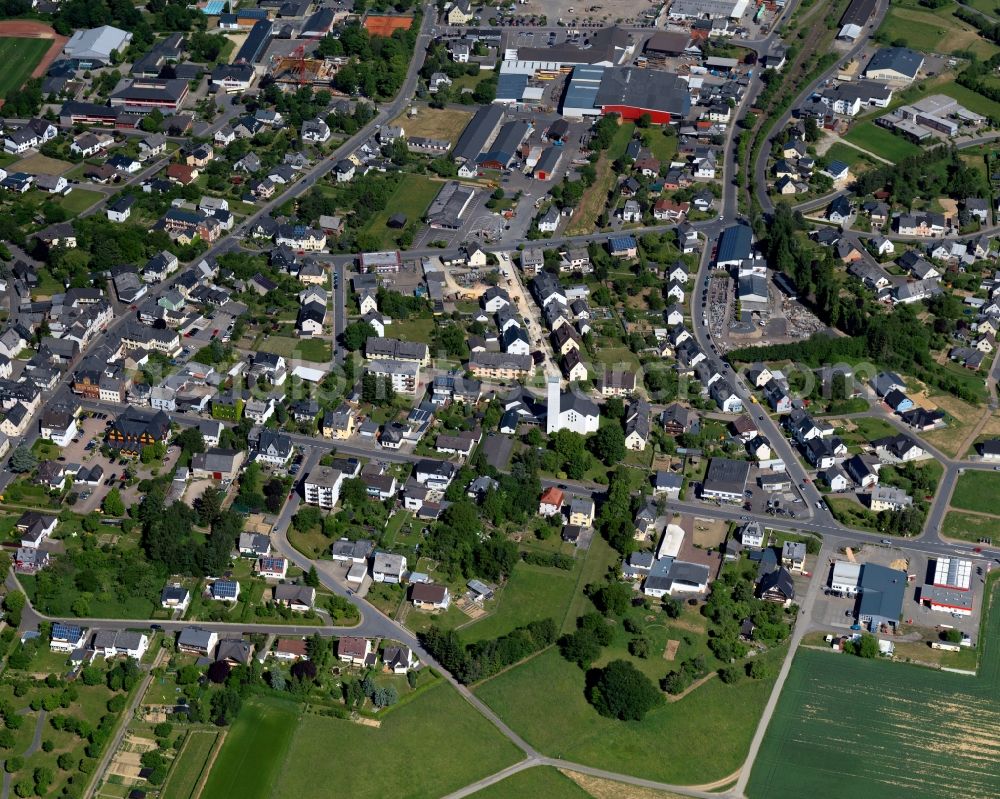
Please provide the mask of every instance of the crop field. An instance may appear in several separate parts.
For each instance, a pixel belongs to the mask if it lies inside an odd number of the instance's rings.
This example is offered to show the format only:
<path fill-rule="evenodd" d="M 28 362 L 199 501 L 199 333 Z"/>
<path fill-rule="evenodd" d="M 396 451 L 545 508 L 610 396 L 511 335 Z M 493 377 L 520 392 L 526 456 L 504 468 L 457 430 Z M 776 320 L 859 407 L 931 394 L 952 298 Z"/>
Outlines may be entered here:
<path fill-rule="evenodd" d="M 0 37 L 0 63 L 5 64 L 4 69 L 0 71 L 0 97 L 6 97 L 9 93 L 18 89 L 23 85 L 52 44 L 52 40 L 39 38 L 26 38 Z"/>
<path fill-rule="evenodd" d="M 1000 493 L 1000 473 L 989 471 L 975 471 L 969 470 L 959 476 L 951 500 L 951 507 L 986 513 L 996 513 L 998 509 L 997 498 Z"/>
<path fill-rule="evenodd" d="M 982 659 L 978 678 L 913 666 L 807 649 L 798 653 L 754 766 L 747 793 L 751 799 L 770 797 L 871 797 L 879 799 L 987 799 L 1000 796 L 1000 697 L 996 691 L 1000 665 L 1000 614 L 993 612 L 981 632 Z M 993 602 L 1000 601 L 1000 588 L 993 586 Z"/>
<path fill-rule="evenodd" d="M 208 763 L 219 734 L 214 731 L 204 731 L 198 730 L 189 733 L 182 750 L 173 764 L 162 794 L 163 799 L 194 799 L 195 791 Z"/>
<path fill-rule="evenodd" d="M 201 799 L 229 799 L 237 796 L 241 799 L 267 799 L 276 780 L 297 723 L 298 708 L 294 703 L 278 700 L 256 700 L 245 705 L 228 733 L 201 794 Z"/>
<path fill-rule="evenodd" d="M 521 753 L 446 683 L 432 688 L 384 717 L 378 729 L 339 719 L 306 714 L 300 721 L 283 766 L 281 782 L 271 793 L 272 799 L 319 799 L 334 796 L 356 799 L 383 799 L 387 796 L 414 797 L 440 797 L 517 762 Z M 242 799 L 248 795 L 235 791 L 228 795 Z M 250 780 L 255 769 L 249 770 Z"/>

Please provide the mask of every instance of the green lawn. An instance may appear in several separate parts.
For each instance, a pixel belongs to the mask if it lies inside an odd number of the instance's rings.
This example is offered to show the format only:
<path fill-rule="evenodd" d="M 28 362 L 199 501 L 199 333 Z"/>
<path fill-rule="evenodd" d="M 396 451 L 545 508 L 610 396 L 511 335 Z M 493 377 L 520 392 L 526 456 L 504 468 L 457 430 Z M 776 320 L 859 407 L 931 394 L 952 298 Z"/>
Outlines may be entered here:
<path fill-rule="evenodd" d="M 59 200 L 59 204 L 68 212 L 72 214 L 78 214 L 86 210 L 104 197 L 103 193 L 91 190 L 82 189 L 76 187 L 69 194 L 64 196 Z"/>
<path fill-rule="evenodd" d="M 430 343 L 436 326 L 433 318 L 416 318 L 409 320 L 395 320 L 386 329 L 386 336 L 412 342 Z"/>
<path fill-rule="evenodd" d="M 1000 473 L 989 471 L 968 470 L 959 476 L 951 499 L 951 506 L 962 509 L 987 513 L 996 513 L 1000 508 L 997 502 L 998 493 L 1000 493 Z"/>
<path fill-rule="evenodd" d="M 874 160 L 857 149 L 843 142 L 837 141 L 832 144 L 825 154 L 827 158 L 841 161 L 856 169 L 855 170 L 866 168 L 872 164 Z"/>
<path fill-rule="evenodd" d="M 48 296 L 61 293 L 65 291 L 65 286 L 53 277 L 49 270 L 44 267 L 38 270 L 39 282 L 38 286 L 32 292 L 33 297 Z"/>
<path fill-rule="evenodd" d="M 324 363 L 329 362 L 332 356 L 332 350 L 330 342 L 319 338 L 306 338 L 298 341 L 293 352 L 294 356 L 307 361 L 319 363 Z"/>
<path fill-rule="evenodd" d="M 283 776 L 282 787 L 288 775 L 282 768 L 298 719 L 298 705 L 278 699 L 258 699 L 246 704 L 229 731 L 202 792 L 201 799 L 229 799 L 236 796 L 246 799 L 263 799 L 270 796 L 279 774 Z M 306 774 L 312 774 L 316 763 L 302 768 Z M 288 796 L 297 794 L 284 792 L 283 787 L 277 789 L 280 796 Z"/>
<path fill-rule="evenodd" d="M 6 65 L 0 73 L 0 97 L 6 97 L 12 92 L 20 89 L 52 44 L 49 39 L 2 37 L 0 41 L 0 61 Z"/>
<path fill-rule="evenodd" d="M 824 499 L 836 520 L 842 524 L 855 528 L 876 531 L 876 527 L 868 515 L 868 509 L 849 497 L 839 497 L 827 494 Z"/>
<path fill-rule="evenodd" d="M 257 345 L 258 350 L 271 353 L 285 357 L 291 357 L 294 355 L 296 348 L 300 343 L 298 339 L 286 336 L 278 336 L 272 335 L 265 340 L 261 339 Z"/>
<path fill-rule="evenodd" d="M 533 746 L 547 755 L 639 777 L 678 784 L 700 784 L 725 777 L 737 769 L 743 761 L 772 684 L 771 680 L 744 680 L 730 687 L 714 677 L 678 702 L 667 703 L 647 714 L 641 722 L 622 722 L 601 717 L 584 698 L 585 672 L 562 658 L 557 649 L 553 648 L 481 685 L 475 693 Z M 663 676 L 673 666 L 662 660 Z M 785 650 L 780 647 L 771 657 L 782 657 Z"/>
<path fill-rule="evenodd" d="M 218 737 L 218 733 L 214 731 L 194 730 L 188 734 L 180 754 L 174 761 L 162 793 L 163 799 L 190 799 L 206 767 L 209 757 Z"/>
<path fill-rule="evenodd" d="M 886 421 L 882 419 L 871 417 L 860 417 L 852 420 L 857 432 L 863 436 L 870 442 L 878 439 L 896 434 L 896 429 Z"/>
<path fill-rule="evenodd" d="M 551 799 L 587 799 L 591 796 L 570 779 L 552 767 L 535 767 L 517 773 L 472 795 L 478 799 L 524 799 L 528 797 Z"/>
<path fill-rule="evenodd" d="M 668 163 L 673 159 L 677 151 L 678 144 L 676 135 L 665 136 L 662 131 L 658 129 L 654 129 L 649 132 L 648 139 L 648 147 L 653 156 L 661 162 L 661 165 Z M 644 134 L 644 140 L 647 138 Z"/>
<path fill-rule="evenodd" d="M 916 0 L 898 0 L 892 3 L 879 31 L 885 35 L 887 41 L 904 40 L 907 46 L 927 52 L 951 53 L 967 50 L 975 52 L 980 58 L 985 59 L 997 52 L 996 46 L 979 35 L 973 26 L 953 16 L 958 5 L 948 2 L 940 8 L 932 10 L 920 5 Z"/>
<path fill-rule="evenodd" d="M 386 208 L 373 216 L 363 231 L 380 238 L 382 246 L 387 250 L 396 246 L 398 237 L 402 231 L 387 227 L 387 221 L 393 214 L 402 213 L 406 216 L 408 225 L 418 222 L 424 215 L 428 207 L 445 183 L 422 176 L 413 174 L 405 174 L 388 201 Z"/>
<path fill-rule="evenodd" d="M 881 799 L 951 799 L 959 796 L 1000 797 L 1000 762 L 994 754 L 1000 749 L 1000 701 L 996 690 L 1000 663 L 1000 614 L 993 612 L 978 637 L 983 650 L 980 674 L 976 678 L 908 665 L 814 650 L 799 650 L 755 763 L 747 792 L 750 799 L 778 797 L 877 797 Z M 1000 596 L 1000 589 L 993 587 L 994 603 Z"/>
<path fill-rule="evenodd" d="M 493 614 L 461 630 L 463 639 L 471 642 L 501 636 L 520 626 L 544 618 L 554 618 L 557 627 L 561 626 L 574 593 L 580 568 L 579 562 L 571 572 L 551 567 L 536 566 L 521 562 L 517 564 L 508 582 L 500 591 Z"/>
<path fill-rule="evenodd" d="M 273 799 L 318 799 L 336 795 L 356 799 L 383 799 L 387 796 L 410 797 L 441 797 L 520 760 L 520 752 L 446 683 L 433 687 L 404 706 L 385 715 L 378 729 L 335 718 L 307 715 L 300 721 L 281 770 L 282 778 L 271 794 Z M 252 779 L 255 771 L 251 768 L 246 774 Z M 245 796 L 234 791 L 229 796 Z"/>
<path fill-rule="evenodd" d="M 947 511 L 942 525 L 941 534 L 949 538 L 977 543 L 984 538 L 989 538 L 1000 541 L 1000 517 L 966 513 L 961 511 Z"/>
<path fill-rule="evenodd" d="M 853 126 L 843 137 L 847 141 L 895 163 L 907 157 L 919 154 L 921 150 L 919 146 L 883 128 L 878 127 L 872 121 L 866 121 Z"/>

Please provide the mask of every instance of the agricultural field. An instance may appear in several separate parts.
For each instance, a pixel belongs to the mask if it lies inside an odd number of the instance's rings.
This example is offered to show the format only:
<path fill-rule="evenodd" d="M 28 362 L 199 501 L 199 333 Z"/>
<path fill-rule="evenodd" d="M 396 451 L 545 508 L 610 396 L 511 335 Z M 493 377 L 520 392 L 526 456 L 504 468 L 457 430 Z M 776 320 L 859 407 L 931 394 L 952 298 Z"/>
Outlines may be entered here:
<path fill-rule="evenodd" d="M 171 767 L 170 773 L 162 792 L 163 799 L 196 799 L 196 789 L 203 776 L 219 737 L 219 733 L 213 730 L 195 730 L 188 733 L 182 748 Z"/>
<path fill-rule="evenodd" d="M 330 796 L 331 786 L 337 786 L 336 795 L 361 799 L 382 799 L 390 794 L 420 797 L 442 796 L 517 762 L 521 753 L 448 685 L 441 683 L 384 716 L 379 727 L 356 724 L 346 720 L 308 714 L 301 719 L 281 767 L 282 781 L 271 793 L 272 799 L 318 799 Z M 228 795 L 255 798 L 260 792 L 247 794 L 234 791 Z M 249 780 L 253 780 L 253 768 L 246 773 Z M 213 799 L 224 794 L 213 794 L 203 799 Z"/>
<path fill-rule="evenodd" d="M 872 153 L 895 163 L 907 157 L 919 154 L 921 150 L 919 146 L 889 131 L 877 126 L 871 120 L 855 125 L 843 136 L 844 140 Z"/>
<path fill-rule="evenodd" d="M 0 37 L 0 60 L 5 66 L 0 75 L 0 97 L 4 97 L 22 87 L 53 43 L 50 39 L 9 37 Z"/>
<path fill-rule="evenodd" d="M 265 799 L 271 794 L 296 727 L 299 709 L 298 705 L 278 699 L 258 699 L 246 704 L 228 733 L 201 794 L 201 799 L 228 799 L 237 795 L 243 799 Z M 316 762 L 303 767 L 304 776 L 311 778 L 315 771 Z M 281 793 L 285 796 L 298 794 Z"/>
<path fill-rule="evenodd" d="M 420 107 L 417 115 L 413 118 L 404 113 L 392 121 L 391 125 L 403 127 L 408 137 L 413 136 L 447 140 L 454 143 L 472 117 L 472 112 L 455 109 L 435 109 Z"/>
<path fill-rule="evenodd" d="M 1000 701 L 995 690 L 1000 669 L 1000 613 L 991 613 L 979 638 L 983 648 L 979 677 L 972 677 L 913 666 L 807 649 L 797 654 L 754 767 L 746 794 L 753 799 L 782 796 L 829 796 L 834 783 L 837 796 L 876 796 L 880 799 L 951 799 L 957 796 L 980 799 L 1000 796 Z M 1000 599 L 1000 590 L 993 588 L 992 601 Z"/>
<path fill-rule="evenodd" d="M 588 799 L 591 795 L 578 786 L 570 779 L 552 767 L 537 767 L 524 770 L 473 794 L 476 799 L 522 799 L 526 797 L 546 797 L 546 799 Z"/>
<path fill-rule="evenodd" d="M 20 160 L 17 164 L 17 170 L 34 175 L 62 175 L 68 171 L 74 165 L 70 162 L 38 154 L 34 154 Z"/>
<path fill-rule="evenodd" d="M 951 506 L 955 508 L 988 514 L 996 512 L 997 508 L 996 498 L 1000 493 L 1000 473 L 989 471 L 967 470 L 958 477 L 951 500 Z"/>

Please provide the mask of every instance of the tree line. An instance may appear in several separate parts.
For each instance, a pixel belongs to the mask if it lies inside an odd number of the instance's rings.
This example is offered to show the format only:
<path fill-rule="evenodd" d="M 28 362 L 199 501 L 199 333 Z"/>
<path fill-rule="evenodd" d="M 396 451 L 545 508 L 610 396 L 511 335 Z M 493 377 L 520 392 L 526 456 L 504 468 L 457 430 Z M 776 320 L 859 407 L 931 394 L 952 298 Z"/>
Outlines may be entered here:
<path fill-rule="evenodd" d="M 434 658 L 463 684 L 471 684 L 487 678 L 554 643 L 558 633 L 556 623 L 551 617 L 528 623 L 503 636 L 466 645 L 454 630 L 444 630 L 435 625 L 419 636 L 421 643 Z"/>

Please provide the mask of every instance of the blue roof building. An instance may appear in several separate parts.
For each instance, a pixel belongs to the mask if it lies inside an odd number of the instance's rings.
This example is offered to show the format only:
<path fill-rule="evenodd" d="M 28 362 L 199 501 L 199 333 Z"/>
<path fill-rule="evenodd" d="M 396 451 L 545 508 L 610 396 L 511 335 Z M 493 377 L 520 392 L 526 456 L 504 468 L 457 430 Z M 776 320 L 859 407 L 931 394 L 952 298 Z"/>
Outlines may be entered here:
<path fill-rule="evenodd" d="M 211 591 L 212 598 L 217 600 L 230 601 L 235 602 L 238 598 L 240 591 L 240 586 L 237 580 L 218 580 L 212 584 Z"/>
<path fill-rule="evenodd" d="M 716 257 L 716 266 L 721 267 L 739 266 L 751 256 L 753 235 L 749 226 L 744 224 L 736 224 L 725 229 L 720 237 Z"/>

